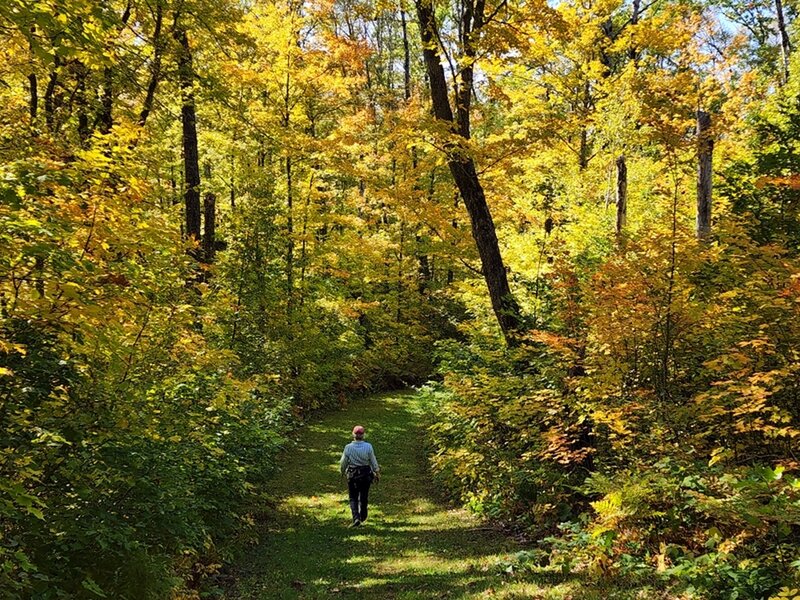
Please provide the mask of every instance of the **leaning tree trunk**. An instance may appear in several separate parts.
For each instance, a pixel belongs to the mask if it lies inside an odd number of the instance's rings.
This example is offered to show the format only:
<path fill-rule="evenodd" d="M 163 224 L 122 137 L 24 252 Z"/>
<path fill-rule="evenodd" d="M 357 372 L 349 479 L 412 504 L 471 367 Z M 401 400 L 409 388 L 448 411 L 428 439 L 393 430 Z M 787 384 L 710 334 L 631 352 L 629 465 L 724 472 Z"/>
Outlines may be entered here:
<path fill-rule="evenodd" d="M 182 137 L 185 179 L 185 190 L 184 195 L 185 209 L 186 236 L 199 241 L 201 237 L 200 169 L 196 120 L 195 99 L 193 87 L 194 83 L 194 75 L 191 51 L 186 30 L 182 28 L 176 28 L 173 35 L 178 45 L 178 73 L 182 99 L 181 119 L 182 123 Z"/>
<path fill-rule="evenodd" d="M 699 239 L 704 239 L 711 233 L 712 197 L 712 161 L 714 142 L 711 132 L 711 115 L 698 109 L 697 116 L 698 155 L 697 190 L 697 201 L 696 234 Z"/>
<path fill-rule="evenodd" d="M 449 169 L 467 209 L 471 223 L 473 236 L 481 259 L 482 273 L 486 282 L 495 316 L 507 342 L 513 345 L 522 328 L 522 321 L 520 307 L 510 290 L 506 270 L 499 247 L 494 223 L 472 157 L 456 142 L 447 142 L 445 148 Z M 428 78 L 434 115 L 439 120 L 448 122 L 453 133 L 467 140 L 470 136 L 469 120 L 475 49 L 472 41 L 483 23 L 484 1 L 480 0 L 475 4 L 470 0 L 466 0 L 461 17 L 461 44 L 466 60 L 460 71 L 460 88 L 457 93 L 457 122 L 454 117 L 450 102 L 447 83 L 437 47 L 437 36 L 432 0 L 416 0 L 423 52 Z"/>
<path fill-rule="evenodd" d="M 139 118 L 139 125 L 143 127 L 146 123 L 147 119 L 153 108 L 156 90 L 161 77 L 162 56 L 164 47 L 164 43 L 162 34 L 163 14 L 163 6 L 160 0 L 156 4 L 153 36 L 152 40 L 153 46 L 153 56 L 151 64 L 150 75 L 145 97 Z"/>

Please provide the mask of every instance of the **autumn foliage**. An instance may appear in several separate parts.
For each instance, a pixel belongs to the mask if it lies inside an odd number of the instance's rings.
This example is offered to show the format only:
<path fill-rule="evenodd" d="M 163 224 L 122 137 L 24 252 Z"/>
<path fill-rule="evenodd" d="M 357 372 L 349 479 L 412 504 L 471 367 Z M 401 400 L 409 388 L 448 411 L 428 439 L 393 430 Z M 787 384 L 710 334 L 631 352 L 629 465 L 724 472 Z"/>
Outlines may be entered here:
<path fill-rule="evenodd" d="M 537 544 L 537 560 L 599 577 L 651 577 L 676 593 L 712 598 L 783 598 L 799 583 L 800 483 L 795 449 L 800 435 L 800 236 L 798 67 L 791 51 L 793 9 L 762 2 L 551 2 L 173 1 L 11 0 L 0 4 L 0 588 L 6 598 L 162 598 L 212 593 L 226 564 L 251 540 L 287 430 L 317 409 L 335 407 L 366 391 L 426 383 L 432 422 L 427 443 L 432 474 L 455 500 L 521 531 Z M 697 226 L 698 197 L 712 197 L 710 231 Z M 698 174 L 699 164 L 713 165 L 713 194 Z"/>

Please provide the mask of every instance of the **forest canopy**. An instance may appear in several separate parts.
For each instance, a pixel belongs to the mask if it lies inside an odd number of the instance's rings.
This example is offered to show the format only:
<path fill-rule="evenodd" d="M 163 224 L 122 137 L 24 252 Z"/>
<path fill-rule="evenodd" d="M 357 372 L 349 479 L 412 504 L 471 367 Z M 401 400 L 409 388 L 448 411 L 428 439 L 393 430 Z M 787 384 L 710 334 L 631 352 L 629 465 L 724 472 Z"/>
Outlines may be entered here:
<path fill-rule="evenodd" d="M 458 0 L 109 0 L 6 0 L 0 4 L 0 591 L 8 598 L 157 598 L 200 593 L 206 579 L 252 536 L 254 516 L 290 425 L 369 391 L 427 385 L 430 469 L 454 500 L 541 541 L 548 561 L 610 577 L 647 572 L 679 592 L 705 598 L 768 598 L 800 586 L 800 484 L 796 446 L 800 430 L 800 65 L 794 49 L 796 4 L 776 0 Z"/>

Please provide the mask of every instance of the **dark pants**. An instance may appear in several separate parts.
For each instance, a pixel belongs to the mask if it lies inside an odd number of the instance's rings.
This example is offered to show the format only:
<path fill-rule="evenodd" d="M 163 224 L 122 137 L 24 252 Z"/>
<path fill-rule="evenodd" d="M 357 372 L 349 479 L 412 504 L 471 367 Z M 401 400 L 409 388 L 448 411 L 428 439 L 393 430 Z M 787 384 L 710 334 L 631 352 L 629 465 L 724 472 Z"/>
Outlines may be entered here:
<path fill-rule="evenodd" d="M 353 521 L 366 521 L 368 514 L 368 495 L 371 482 L 371 477 L 363 477 L 348 480 L 349 498 L 350 505 Z"/>

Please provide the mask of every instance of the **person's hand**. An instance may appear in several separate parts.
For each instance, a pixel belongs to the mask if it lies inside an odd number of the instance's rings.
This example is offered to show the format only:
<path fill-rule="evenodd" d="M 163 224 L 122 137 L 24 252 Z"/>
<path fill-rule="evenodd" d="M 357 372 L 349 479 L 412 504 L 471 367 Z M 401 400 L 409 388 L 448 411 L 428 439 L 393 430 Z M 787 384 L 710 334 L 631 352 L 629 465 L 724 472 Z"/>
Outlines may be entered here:
<path fill-rule="evenodd" d="M 376 481 L 379 481 L 381 476 L 379 471 L 375 471 L 377 472 L 374 472 L 374 476 Z"/>

